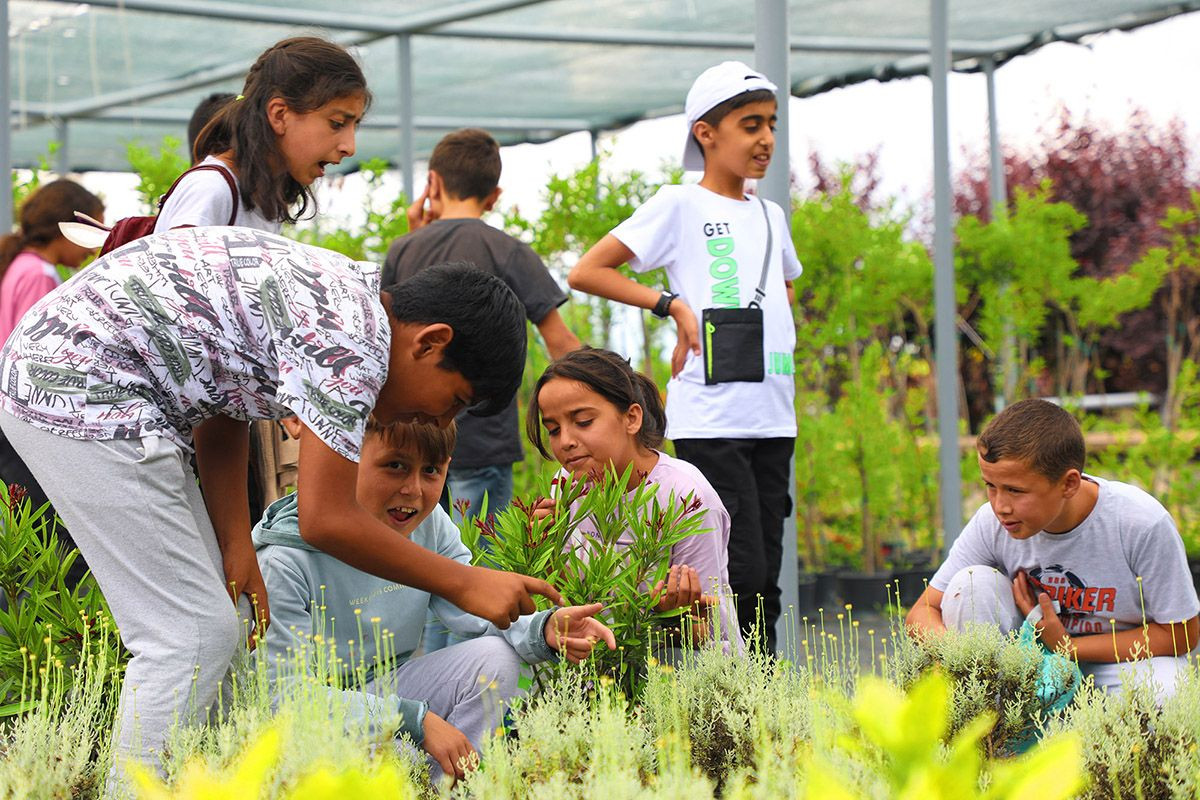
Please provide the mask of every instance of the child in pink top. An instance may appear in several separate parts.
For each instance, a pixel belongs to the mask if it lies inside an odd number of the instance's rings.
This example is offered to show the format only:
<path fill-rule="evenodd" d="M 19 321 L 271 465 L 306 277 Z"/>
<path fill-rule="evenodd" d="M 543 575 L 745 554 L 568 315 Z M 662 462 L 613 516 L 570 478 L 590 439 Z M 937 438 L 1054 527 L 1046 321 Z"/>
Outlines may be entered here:
<path fill-rule="evenodd" d="M 0 239 L 0 345 L 6 340 L 22 316 L 34 303 L 60 283 L 56 265 L 77 268 L 91 252 L 67 240 L 59 230 L 58 223 L 75 221 L 74 212 L 80 211 L 96 218 L 103 218 L 103 205 L 98 198 L 75 182 L 63 179 L 52 182 L 40 188 L 25 201 L 20 212 L 20 230 Z"/>

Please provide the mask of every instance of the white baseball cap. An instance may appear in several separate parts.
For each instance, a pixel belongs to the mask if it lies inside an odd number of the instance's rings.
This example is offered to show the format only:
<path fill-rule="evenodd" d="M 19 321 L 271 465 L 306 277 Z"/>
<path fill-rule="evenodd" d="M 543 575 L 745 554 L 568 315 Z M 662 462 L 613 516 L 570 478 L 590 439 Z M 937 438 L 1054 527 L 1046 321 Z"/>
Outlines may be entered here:
<path fill-rule="evenodd" d="M 777 87 L 761 73 L 738 61 L 725 61 L 706 70 L 698 76 L 688 93 L 685 104 L 687 127 L 683 156 L 683 166 L 685 170 L 700 171 L 704 169 L 703 154 L 691 131 L 694 124 L 705 114 L 719 104 L 742 93 L 757 90 L 778 91 Z"/>

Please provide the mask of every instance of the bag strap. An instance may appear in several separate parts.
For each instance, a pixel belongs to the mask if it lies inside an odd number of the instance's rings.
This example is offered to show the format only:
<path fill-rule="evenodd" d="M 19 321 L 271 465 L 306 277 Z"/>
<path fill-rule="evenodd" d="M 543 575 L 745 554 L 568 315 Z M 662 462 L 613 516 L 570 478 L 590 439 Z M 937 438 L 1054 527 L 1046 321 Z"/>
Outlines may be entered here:
<path fill-rule="evenodd" d="M 190 168 L 180 175 L 160 198 L 158 202 L 158 208 L 160 213 L 164 204 L 185 176 L 193 172 L 204 170 L 210 170 L 217 171 L 225 180 L 230 189 L 233 201 L 233 209 L 227 225 L 231 226 L 235 224 L 239 208 L 239 192 L 235 181 L 228 168 L 214 164 L 201 164 Z"/>
<path fill-rule="evenodd" d="M 754 299 L 750 302 L 748 307 L 753 308 L 761 307 L 761 304 L 765 297 L 769 266 L 773 243 L 772 234 L 772 228 L 767 207 L 763 199 L 758 197 L 767 227 L 767 242 L 759 284 L 756 288 Z"/>

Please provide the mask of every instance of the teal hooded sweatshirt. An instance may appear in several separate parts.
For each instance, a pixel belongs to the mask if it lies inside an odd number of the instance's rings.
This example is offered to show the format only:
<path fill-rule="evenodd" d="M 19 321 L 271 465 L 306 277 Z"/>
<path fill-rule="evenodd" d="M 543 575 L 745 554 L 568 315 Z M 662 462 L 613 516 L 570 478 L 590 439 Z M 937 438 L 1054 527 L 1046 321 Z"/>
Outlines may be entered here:
<path fill-rule="evenodd" d="M 330 640 L 335 641 L 337 657 L 345 664 L 358 666 L 366 691 L 341 690 L 349 718 L 364 722 L 378 734 L 389 728 L 421 742 L 427 705 L 421 698 L 402 698 L 386 690 L 386 673 L 408 661 L 417 647 L 430 609 L 451 632 L 462 638 L 492 635 L 504 637 L 526 663 L 536 663 L 558 657 L 544 639 L 544 631 L 551 609 L 523 616 L 503 632 L 482 618 L 466 613 L 442 597 L 365 573 L 307 544 L 300 536 L 297 497 L 293 493 L 271 504 L 252 531 L 257 557 L 267 589 L 271 618 L 265 648 L 272 677 L 281 663 L 295 665 L 297 654 L 313 654 L 312 635 L 322 635 L 326 649 Z M 457 528 L 442 508 L 437 506 L 410 536 L 414 543 L 464 564 L 470 564 L 470 552 L 462 542 Z M 381 651 L 375 629 L 387 634 L 388 645 Z M 400 716 L 399 730 L 395 730 L 396 715 Z"/>

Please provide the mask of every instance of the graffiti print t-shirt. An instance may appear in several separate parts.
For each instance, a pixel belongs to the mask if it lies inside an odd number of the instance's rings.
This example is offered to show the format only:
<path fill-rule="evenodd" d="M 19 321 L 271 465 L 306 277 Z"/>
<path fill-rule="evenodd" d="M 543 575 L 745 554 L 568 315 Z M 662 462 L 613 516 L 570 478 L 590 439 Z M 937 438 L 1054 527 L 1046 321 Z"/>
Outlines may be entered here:
<path fill-rule="evenodd" d="M 758 199 L 735 200 L 695 185 L 666 185 L 611 233 L 636 254 L 629 264 L 637 273 L 664 268 L 670 287 L 691 309 L 699 323 L 704 308 L 746 307 L 753 298 L 761 276 L 768 228 Z M 791 239 L 790 227 L 781 207 L 768 201 L 773 243 L 763 304 L 765 377 L 762 383 L 745 382 L 705 385 L 702 357 L 689 352 L 682 372 L 668 383 L 667 402 L 668 438 L 770 438 L 795 436 L 794 367 L 795 328 L 783 281 L 798 278 L 802 270 Z"/>
<path fill-rule="evenodd" d="M 35 426 L 64 437 L 97 440 L 161 436 L 190 451 L 193 426 L 220 413 L 237 419 L 280 418 L 294 413 L 333 450 L 357 462 L 366 420 L 386 379 L 391 331 L 379 294 L 379 274 L 376 266 L 248 228 L 203 227 L 175 230 L 142 238 L 102 258 L 41 299 L 24 317 L 0 355 L 0 407 Z"/>
<path fill-rule="evenodd" d="M 981 506 L 952 546 L 949 556 L 930 582 L 934 589 L 944 592 L 950 579 L 962 568 L 976 564 L 993 566 L 1011 578 L 1021 569 L 1028 574 L 1038 592 L 1044 591 L 1061 604 L 1060 618 L 1069 634 L 1082 635 L 1111 632 L 1110 620 L 1115 620 L 1117 631 L 1142 626 L 1144 604 L 1145 620 L 1164 624 L 1189 620 L 1200 610 L 1181 538 L 1167 510 L 1146 492 L 1125 483 L 1086 476 L 1099 486 L 1098 499 L 1090 515 L 1072 531 L 1056 534 L 1041 532 L 1023 541 L 1012 538 L 1001 525 L 988 503 Z"/>

